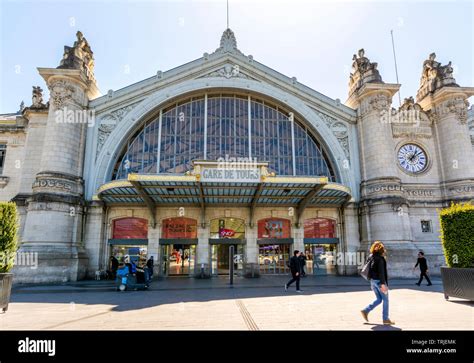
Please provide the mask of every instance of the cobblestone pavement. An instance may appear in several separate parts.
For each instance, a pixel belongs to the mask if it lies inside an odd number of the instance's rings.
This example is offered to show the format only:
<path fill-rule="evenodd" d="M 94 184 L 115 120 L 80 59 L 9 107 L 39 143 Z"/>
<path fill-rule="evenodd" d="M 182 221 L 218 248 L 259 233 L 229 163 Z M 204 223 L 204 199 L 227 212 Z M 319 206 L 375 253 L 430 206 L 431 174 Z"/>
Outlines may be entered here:
<path fill-rule="evenodd" d="M 309 277 L 302 280 L 303 293 L 296 293 L 294 284 L 286 293 L 283 288 L 287 276 L 274 276 L 255 279 L 235 279 L 234 287 L 229 287 L 228 280 L 221 278 L 202 280 L 183 278 L 171 278 L 154 281 L 150 291 L 115 292 L 112 282 L 91 281 L 49 286 L 15 286 L 8 312 L 0 315 L 0 330 L 104 330 L 127 329 L 152 330 L 474 330 L 474 303 L 453 298 L 448 301 L 444 299 L 441 282 L 435 278 L 433 287 L 415 286 L 414 280 L 392 280 L 390 286 L 390 316 L 397 324 L 392 327 L 382 325 L 381 305 L 369 315 L 370 323 L 365 325 L 359 311 L 375 299 L 366 281 L 357 277 Z"/>

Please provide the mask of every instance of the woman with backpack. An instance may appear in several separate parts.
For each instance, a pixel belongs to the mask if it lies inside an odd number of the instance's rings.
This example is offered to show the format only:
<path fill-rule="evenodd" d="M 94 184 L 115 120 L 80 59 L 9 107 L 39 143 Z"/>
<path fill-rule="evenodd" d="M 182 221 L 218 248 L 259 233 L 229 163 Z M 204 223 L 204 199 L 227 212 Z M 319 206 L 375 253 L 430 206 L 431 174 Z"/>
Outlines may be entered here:
<path fill-rule="evenodd" d="M 368 313 L 381 303 L 383 303 L 383 310 L 382 312 L 384 325 L 394 325 L 396 322 L 389 320 L 389 306 L 388 285 L 387 264 L 385 258 L 386 251 L 384 245 L 379 241 L 375 241 L 370 248 L 369 262 L 370 260 L 368 276 L 371 284 L 371 289 L 375 294 L 376 300 L 361 311 L 363 317 L 368 323 Z"/>

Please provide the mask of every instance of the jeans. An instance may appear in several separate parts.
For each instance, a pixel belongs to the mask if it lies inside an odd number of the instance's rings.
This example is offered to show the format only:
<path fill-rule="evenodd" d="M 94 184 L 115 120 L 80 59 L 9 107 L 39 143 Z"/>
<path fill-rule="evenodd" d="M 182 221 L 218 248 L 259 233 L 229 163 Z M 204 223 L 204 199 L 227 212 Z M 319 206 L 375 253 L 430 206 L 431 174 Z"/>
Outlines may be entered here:
<path fill-rule="evenodd" d="M 368 313 L 381 303 L 383 302 L 383 310 L 382 314 L 383 316 L 383 320 L 388 320 L 389 318 L 389 303 L 388 290 L 386 294 L 381 291 L 380 285 L 380 280 L 370 280 L 371 285 L 371 289 L 375 292 L 376 300 L 371 304 L 366 307 L 363 311 L 364 311 Z"/>
<path fill-rule="evenodd" d="M 300 275 L 292 274 L 292 279 L 287 282 L 289 283 L 285 284 L 289 287 L 292 283 L 296 281 L 296 290 L 300 290 Z"/>
<path fill-rule="evenodd" d="M 427 271 L 421 271 L 420 276 L 418 283 L 418 285 L 420 285 L 423 279 L 423 277 L 425 277 L 429 285 L 430 283 L 431 285 L 431 282 L 426 272 Z"/>

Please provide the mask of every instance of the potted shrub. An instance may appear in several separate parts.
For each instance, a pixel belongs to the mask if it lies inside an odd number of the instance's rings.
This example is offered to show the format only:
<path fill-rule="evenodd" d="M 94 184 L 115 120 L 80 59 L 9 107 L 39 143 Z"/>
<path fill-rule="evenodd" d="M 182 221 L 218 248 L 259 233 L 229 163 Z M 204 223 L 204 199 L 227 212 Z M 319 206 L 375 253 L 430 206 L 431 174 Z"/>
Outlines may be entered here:
<path fill-rule="evenodd" d="M 9 202 L 0 202 L 0 310 L 7 312 L 12 286 L 13 274 L 9 273 L 14 263 L 14 258 L 17 248 L 17 209 L 15 203 Z"/>
<path fill-rule="evenodd" d="M 451 207 L 441 210 L 439 216 L 440 216 L 441 238 L 443 249 L 446 260 L 447 267 L 441 267 L 441 273 L 443 284 L 445 298 L 456 297 L 470 300 L 474 300 L 474 206 L 470 204 L 456 204 L 452 203 Z"/>

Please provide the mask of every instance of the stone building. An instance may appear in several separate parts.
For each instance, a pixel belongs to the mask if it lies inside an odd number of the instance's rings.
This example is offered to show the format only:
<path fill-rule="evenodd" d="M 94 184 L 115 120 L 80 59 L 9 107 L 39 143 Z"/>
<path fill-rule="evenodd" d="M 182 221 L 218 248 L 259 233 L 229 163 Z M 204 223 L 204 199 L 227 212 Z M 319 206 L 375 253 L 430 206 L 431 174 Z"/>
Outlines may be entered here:
<path fill-rule="evenodd" d="M 287 272 L 287 261 L 295 248 L 306 252 L 308 273 L 349 275 L 357 273 L 357 260 L 374 240 L 382 240 L 388 248 L 389 275 L 408 276 L 418 250 L 424 250 L 434 274 L 443 263 L 437 211 L 455 201 L 468 201 L 474 199 L 474 115 L 466 100 L 474 94 L 474 89 L 456 84 L 450 62 L 443 66 L 432 53 L 420 66 L 421 80 L 416 98 L 407 98 L 399 109 L 392 107 L 392 98 L 401 85 L 385 83 L 376 63 L 369 60 L 362 49 L 354 57 L 346 104 L 332 99 L 264 65 L 238 50 L 234 33 L 228 28 L 222 35 L 219 48 L 198 59 L 126 87 L 100 95 L 94 75 L 94 59 L 92 49 L 80 31 L 72 47 L 65 46 L 63 58 L 57 68 L 37 68 L 50 92 L 49 102 L 44 101 L 41 87 L 33 87 L 32 104 L 13 114 L 0 115 L 0 198 L 15 201 L 20 211 L 20 254 L 37 254 L 39 263 L 37 270 L 18 264 L 14 270 L 16 282 L 75 281 L 107 269 L 110 255 L 141 261 L 153 255 L 159 275 L 211 276 L 228 273 L 231 266 L 244 277 Z M 232 245 L 235 259 L 229 260 Z"/>

